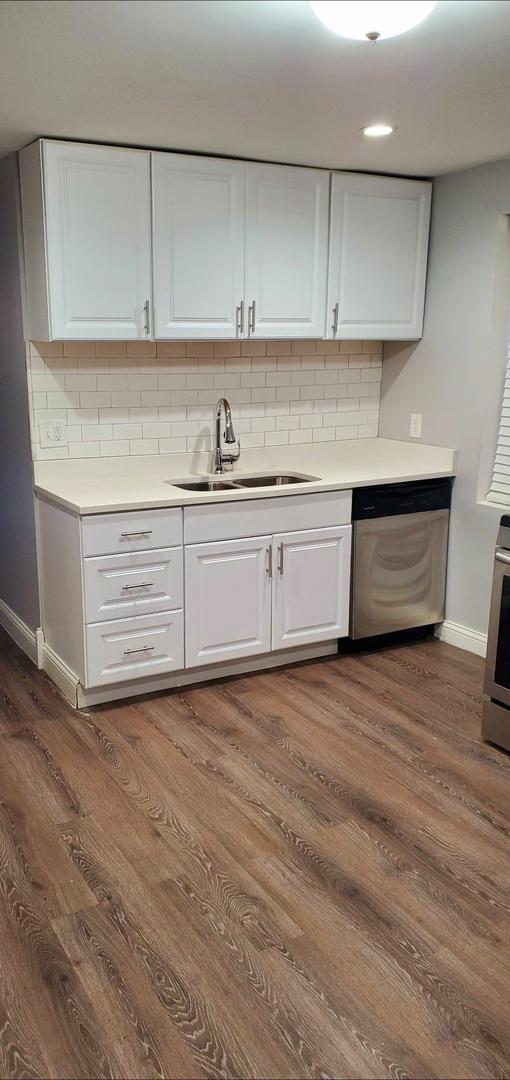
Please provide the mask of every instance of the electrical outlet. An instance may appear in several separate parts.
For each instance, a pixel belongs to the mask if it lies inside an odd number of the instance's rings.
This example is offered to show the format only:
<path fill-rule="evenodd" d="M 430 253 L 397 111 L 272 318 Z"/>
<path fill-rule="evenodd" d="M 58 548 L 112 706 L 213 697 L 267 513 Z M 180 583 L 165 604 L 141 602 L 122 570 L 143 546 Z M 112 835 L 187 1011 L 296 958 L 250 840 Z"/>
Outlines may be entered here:
<path fill-rule="evenodd" d="M 65 425 L 62 421 L 49 421 L 40 424 L 40 443 L 42 448 L 49 448 L 66 444 Z"/>
<path fill-rule="evenodd" d="M 415 438 L 421 438 L 422 432 L 422 414 L 412 413 L 410 415 L 409 436 Z"/>

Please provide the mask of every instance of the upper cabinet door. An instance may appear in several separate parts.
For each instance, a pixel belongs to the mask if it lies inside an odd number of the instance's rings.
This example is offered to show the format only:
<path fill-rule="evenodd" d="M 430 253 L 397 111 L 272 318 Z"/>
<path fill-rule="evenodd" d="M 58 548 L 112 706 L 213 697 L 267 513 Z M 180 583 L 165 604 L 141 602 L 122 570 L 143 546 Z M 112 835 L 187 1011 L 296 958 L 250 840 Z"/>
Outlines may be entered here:
<path fill-rule="evenodd" d="M 328 304 L 325 336 L 352 339 L 418 339 L 422 332 L 431 197 L 431 183 L 357 174 L 339 173 L 332 176 L 332 190 L 329 259 Z"/>
<path fill-rule="evenodd" d="M 27 288 L 31 336 L 36 336 L 38 327 L 47 331 L 41 336 L 59 339 L 145 338 L 149 335 L 147 324 L 150 295 L 150 158 L 147 152 L 81 144 L 43 141 L 22 153 L 21 164 L 25 242 L 32 241 L 27 262 Z M 37 234 L 41 242 L 34 247 L 33 240 Z M 47 275 L 44 283 L 42 266 Z"/>
<path fill-rule="evenodd" d="M 232 338 L 243 335 L 244 297 L 244 164 L 225 160 L 154 152 L 153 157 L 153 230 L 155 338 Z"/>
<path fill-rule="evenodd" d="M 248 335 L 261 338 L 322 337 L 324 332 L 327 262 L 329 188 L 329 174 L 319 170 L 247 163 L 246 168 L 246 302 L 248 306 Z"/>

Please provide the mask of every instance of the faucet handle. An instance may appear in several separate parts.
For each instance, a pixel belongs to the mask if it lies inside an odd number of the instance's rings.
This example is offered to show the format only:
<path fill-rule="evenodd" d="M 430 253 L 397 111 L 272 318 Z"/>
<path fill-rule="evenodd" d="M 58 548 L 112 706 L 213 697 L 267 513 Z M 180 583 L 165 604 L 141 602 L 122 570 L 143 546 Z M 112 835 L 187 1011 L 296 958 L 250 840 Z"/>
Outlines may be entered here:
<path fill-rule="evenodd" d="M 223 453 L 223 460 L 231 465 L 232 465 L 239 460 L 241 452 L 241 447 L 240 440 L 238 439 L 236 440 L 237 450 L 226 453 Z"/>

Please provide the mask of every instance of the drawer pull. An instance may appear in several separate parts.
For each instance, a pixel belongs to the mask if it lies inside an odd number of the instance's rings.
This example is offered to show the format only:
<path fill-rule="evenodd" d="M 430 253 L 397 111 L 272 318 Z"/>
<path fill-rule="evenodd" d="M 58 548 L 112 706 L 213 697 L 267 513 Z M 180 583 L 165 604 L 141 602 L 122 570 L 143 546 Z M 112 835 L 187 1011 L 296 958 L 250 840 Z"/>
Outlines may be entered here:
<path fill-rule="evenodd" d="M 133 532 L 121 532 L 121 536 L 126 538 L 131 537 L 148 537 L 152 536 L 152 529 L 137 529 Z"/>
<path fill-rule="evenodd" d="M 154 586 L 154 582 L 143 582 L 137 584 L 125 585 L 122 587 L 122 591 L 128 591 L 136 589 L 147 588 Z"/>
<path fill-rule="evenodd" d="M 121 538 L 127 538 L 151 535 L 153 530 L 145 529 L 147 530 L 138 530 L 130 532 L 121 532 Z"/>
<path fill-rule="evenodd" d="M 124 650 L 124 655 L 129 655 L 142 653 L 146 653 L 154 650 L 155 646 L 143 646 L 142 648 L 136 649 L 128 649 Z"/>

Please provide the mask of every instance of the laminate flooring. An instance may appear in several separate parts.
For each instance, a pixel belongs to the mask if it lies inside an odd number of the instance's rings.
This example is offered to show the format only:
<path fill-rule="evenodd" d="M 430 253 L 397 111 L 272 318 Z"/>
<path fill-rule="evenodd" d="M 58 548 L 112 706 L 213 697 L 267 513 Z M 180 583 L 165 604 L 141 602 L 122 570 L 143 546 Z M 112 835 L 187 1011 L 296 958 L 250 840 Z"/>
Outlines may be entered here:
<path fill-rule="evenodd" d="M 342 656 L 75 713 L 5 634 L 0 643 L 0 1072 L 1 1078 L 373 1078 L 508 1078 L 510 1074 L 510 757 L 480 739 L 482 660 L 434 640 L 353 656 Z"/>

